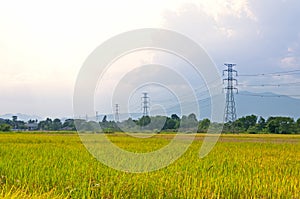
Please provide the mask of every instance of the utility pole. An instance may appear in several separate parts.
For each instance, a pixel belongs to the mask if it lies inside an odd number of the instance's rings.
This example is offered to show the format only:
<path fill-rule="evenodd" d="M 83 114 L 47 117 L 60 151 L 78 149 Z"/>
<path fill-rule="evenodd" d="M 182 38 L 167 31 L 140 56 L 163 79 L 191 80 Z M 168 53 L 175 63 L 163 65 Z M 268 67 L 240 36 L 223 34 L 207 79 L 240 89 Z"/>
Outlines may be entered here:
<path fill-rule="evenodd" d="M 118 122 L 119 122 L 119 104 L 115 104 L 115 121 Z"/>
<path fill-rule="evenodd" d="M 225 88 L 224 88 L 226 92 L 226 101 L 225 114 L 224 116 L 225 122 L 234 122 L 236 119 L 236 109 L 235 105 L 234 92 L 236 91 L 237 94 L 238 90 L 235 86 L 236 84 L 237 86 L 237 79 L 233 78 L 238 75 L 236 70 L 233 69 L 234 66 L 236 66 L 236 64 L 226 64 L 228 63 L 224 64 L 228 68 L 225 70 L 223 70 L 223 75 L 224 77 L 227 73 L 227 77 L 223 79 L 223 83 L 227 82 L 227 84 Z M 235 81 L 235 85 L 234 83 Z"/>
<path fill-rule="evenodd" d="M 142 104 L 143 116 L 149 116 L 150 102 L 150 97 L 149 99 L 148 94 L 149 93 L 145 92 L 144 91 L 143 96 L 141 99 L 142 99 Z"/>

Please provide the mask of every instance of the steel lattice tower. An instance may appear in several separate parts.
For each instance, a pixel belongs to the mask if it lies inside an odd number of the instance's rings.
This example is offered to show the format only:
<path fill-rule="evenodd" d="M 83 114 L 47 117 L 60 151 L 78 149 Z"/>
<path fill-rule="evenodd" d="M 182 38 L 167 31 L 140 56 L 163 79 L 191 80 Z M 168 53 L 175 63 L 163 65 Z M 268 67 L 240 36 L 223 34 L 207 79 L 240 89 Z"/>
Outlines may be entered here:
<path fill-rule="evenodd" d="M 96 121 L 99 121 L 99 118 L 98 111 L 96 111 L 96 119 L 95 117 Z"/>
<path fill-rule="evenodd" d="M 119 122 L 119 104 L 115 104 L 115 121 L 118 122 Z"/>
<path fill-rule="evenodd" d="M 148 96 L 148 93 L 145 92 L 144 94 L 143 92 L 142 103 L 143 116 L 149 116 L 149 114 L 150 102 L 149 102 L 150 100 Z"/>
<path fill-rule="evenodd" d="M 233 69 L 234 66 L 236 66 L 236 64 L 223 64 L 228 67 L 227 68 L 226 70 L 223 70 L 223 75 L 224 77 L 227 73 L 227 77 L 223 79 L 223 83 L 226 82 L 227 82 L 227 84 L 225 88 L 224 88 L 226 92 L 226 101 L 225 114 L 224 116 L 225 122 L 232 122 L 236 120 L 236 109 L 235 104 L 234 93 L 235 91 L 238 92 L 238 89 L 234 86 L 237 85 L 237 79 L 236 79 L 233 77 L 238 75 L 236 70 Z M 235 85 L 234 83 L 235 81 Z"/>

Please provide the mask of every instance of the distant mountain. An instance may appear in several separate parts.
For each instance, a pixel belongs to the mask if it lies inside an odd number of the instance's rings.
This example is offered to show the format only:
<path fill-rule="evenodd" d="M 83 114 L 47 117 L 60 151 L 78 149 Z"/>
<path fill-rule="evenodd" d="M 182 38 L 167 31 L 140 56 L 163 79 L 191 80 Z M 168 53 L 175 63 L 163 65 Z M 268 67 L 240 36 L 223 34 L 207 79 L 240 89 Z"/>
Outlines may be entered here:
<path fill-rule="evenodd" d="M 295 118 L 300 118 L 300 99 L 293 98 L 288 96 L 279 96 L 273 93 L 258 93 L 244 92 L 240 92 L 240 94 L 235 95 L 236 102 L 237 116 L 240 117 L 245 115 L 254 114 L 266 118 L 270 116 L 287 116 Z"/>
<path fill-rule="evenodd" d="M 9 114 L 0 115 L 0 118 L 5 119 L 12 119 L 13 116 L 17 116 L 18 118 L 18 120 L 27 121 L 31 119 L 34 120 L 42 120 L 43 118 L 39 116 L 35 115 L 30 115 L 19 113 L 13 114 L 9 113 Z"/>
<path fill-rule="evenodd" d="M 300 99 L 280 95 L 280 98 L 277 94 L 271 93 L 253 93 L 244 91 L 239 93 L 240 94 L 235 94 L 235 98 L 237 114 L 237 117 L 241 117 L 246 115 L 250 115 L 252 114 L 266 118 L 273 116 L 287 116 L 292 117 L 296 119 L 300 118 Z M 0 115 L 0 118 L 7 119 L 11 119 L 14 115 L 18 116 L 18 120 L 27 121 L 31 119 L 36 119 L 40 121 L 46 119 L 36 115 L 30 115 L 19 113 L 15 114 L 10 114 Z M 210 104 L 208 100 L 198 102 L 200 107 L 200 117 L 197 119 L 210 118 Z M 180 109 L 181 111 L 179 104 L 171 107 L 167 107 L 165 110 L 165 114 L 160 114 L 155 112 L 155 110 L 150 110 L 151 115 L 168 115 L 175 114 L 180 115 Z M 135 119 L 142 117 L 142 113 L 130 113 L 128 114 L 120 114 L 119 116 L 120 120 L 128 119 L 128 117 Z M 186 102 L 181 105 L 189 110 L 187 112 L 194 112 L 195 106 Z M 114 114 L 107 114 L 107 120 L 114 120 Z M 102 121 L 104 114 L 98 114 L 98 121 Z M 87 119 L 91 120 L 96 120 L 96 117 Z M 61 118 L 62 121 L 71 117 Z"/>
<path fill-rule="evenodd" d="M 271 116 L 285 116 L 292 117 L 296 119 L 300 118 L 300 99 L 294 98 L 288 96 L 278 95 L 270 92 L 266 93 L 260 93 L 242 92 L 238 93 L 240 94 L 235 94 L 236 109 L 238 118 L 244 116 L 253 114 L 259 116 L 263 116 L 261 117 L 267 118 Z M 200 110 L 200 119 L 206 118 L 210 118 L 211 107 L 209 102 L 210 100 L 204 102 L 200 100 L 199 102 Z M 177 105 L 173 107 L 166 110 L 168 115 L 174 113 L 178 114 L 178 110 L 181 108 Z M 196 108 L 194 107 L 188 107 L 191 108 Z"/>

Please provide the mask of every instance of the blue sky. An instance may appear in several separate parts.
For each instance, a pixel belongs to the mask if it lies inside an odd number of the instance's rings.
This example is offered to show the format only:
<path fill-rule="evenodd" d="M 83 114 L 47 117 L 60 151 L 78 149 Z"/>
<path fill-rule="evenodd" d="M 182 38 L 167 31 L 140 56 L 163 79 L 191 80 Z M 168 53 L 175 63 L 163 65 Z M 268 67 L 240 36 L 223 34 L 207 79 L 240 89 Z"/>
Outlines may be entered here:
<path fill-rule="evenodd" d="M 153 1 L 139 0 L 111 1 L 53 1 L 49 2 L 35 1 L 19 1 L 14 0 L 0 2 L 0 85 L 0 114 L 21 112 L 35 115 L 55 117 L 71 116 L 73 114 L 72 105 L 73 90 L 77 75 L 85 59 L 100 44 L 114 35 L 137 28 L 167 28 L 186 35 L 204 47 L 221 72 L 224 62 L 233 62 L 238 64 L 236 69 L 242 74 L 264 73 L 278 71 L 296 70 L 300 69 L 300 26 L 299 22 L 300 14 L 300 1 L 294 0 L 279 0 L 275 1 L 267 0 L 260 1 L 248 0 L 213 0 L 209 1 L 201 0 Z M 277 82 L 281 84 L 300 81 L 299 75 L 274 76 L 265 78 L 239 78 L 240 84 L 270 83 Z M 282 89 L 274 88 L 245 88 L 241 86 L 239 90 L 246 90 L 254 92 L 273 92 L 281 94 L 294 95 L 299 93 L 297 87 L 290 87 Z M 147 55 L 139 60 L 124 59 L 122 64 L 129 65 L 154 60 L 155 55 Z M 110 83 L 117 80 L 117 75 L 107 79 L 107 93 L 110 89 Z M 109 112 L 109 108 L 102 111 Z"/>

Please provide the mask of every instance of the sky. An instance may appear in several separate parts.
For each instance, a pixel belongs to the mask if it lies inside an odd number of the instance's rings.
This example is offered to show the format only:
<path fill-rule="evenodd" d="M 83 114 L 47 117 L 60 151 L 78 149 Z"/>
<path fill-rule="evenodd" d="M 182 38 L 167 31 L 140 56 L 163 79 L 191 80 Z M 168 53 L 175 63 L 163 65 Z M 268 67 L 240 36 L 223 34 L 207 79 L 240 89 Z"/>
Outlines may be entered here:
<path fill-rule="evenodd" d="M 144 0 L 102 1 L 22 1 L 0 1 L 0 115 L 8 113 L 22 113 L 44 117 L 68 117 L 73 115 L 73 93 L 77 76 L 84 62 L 91 52 L 102 43 L 112 37 L 123 32 L 141 28 L 164 28 L 176 31 L 189 37 L 203 47 L 221 72 L 225 68 L 222 63 L 227 62 L 237 63 L 236 68 L 240 74 L 256 74 L 283 71 L 300 70 L 300 1 L 296 0 L 266 0 L 262 1 L 246 0 L 159 0 L 148 1 Z M 128 66 L 118 71 L 117 62 L 115 68 L 106 80 L 104 90 L 96 94 L 97 102 L 101 101 L 114 84 L 119 81 L 120 75 L 116 75 L 120 71 L 124 74 L 133 66 L 143 63 L 162 62 L 161 64 L 175 64 L 176 60 L 160 53 L 148 52 L 122 59 L 122 64 Z M 261 83 L 265 84 L 277 82 L 281 84 L 300 81 L 299 74 L 265 77 L 239 77 L 240 90 L 255 92 L 273 92 L 278 94 L 293 95 L 298 95 L 297 87 L 287 87 L 283 89 L 259 87 L 248 87 L 244 85 Z M 110 100 L 103 100 L 103 103 L 95 103 L 96 109 L 105 112 L 109 112 L 111 107 L 106 105 Z M 162 72 L 161 77 L 167 77 Z M 143 77 L 136 75 L 136 79 Z"/>

